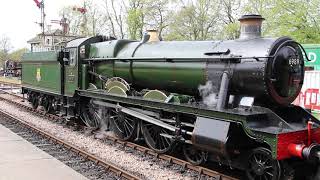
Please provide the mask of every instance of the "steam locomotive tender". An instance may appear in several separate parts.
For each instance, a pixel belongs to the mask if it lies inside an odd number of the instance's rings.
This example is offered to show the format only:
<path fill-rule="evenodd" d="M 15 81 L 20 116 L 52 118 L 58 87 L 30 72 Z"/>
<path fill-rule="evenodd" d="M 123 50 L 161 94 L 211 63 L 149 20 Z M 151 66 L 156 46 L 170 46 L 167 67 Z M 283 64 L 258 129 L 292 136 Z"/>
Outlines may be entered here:
<path fill-rule="evenodd" d="M 304 74 L 303 48 L 296 42 L 288 37 L 272 38 L 261 38 L 262 17 L 258 15 L 246 15 L 240 18 L 241 26 L 241 37 L 236 40 L 214 41 L 159 41 L 155 31 L 151 31 L 140 41 L 107 39 L 101 36 L 76 39 L 69 42 L 63 52 L 35 52 L 25 54 L 22 63 L 22 73 L 23 91 L 35 109 L 41 104 L 48 112 L 59 113 L 69 120 L 80 119 L 89 127 L 110 130 L 123 140 L 144 140 L 147 145 L 158 153 L 165 153 L 182 149 L 186 159 L 193 164 L 200 164 L 206 161 L 214 161 L 231 167 L 245 170 L 247 179 L 257 179 L 274 180 L 291 177 L 302 179 L 299 175 L 302 170 L 304 178 L 315 178 L 318 166 L 320 153 L 320 129 L 318 120 L 302 108 L 291 104 L 301 90 Z"/>

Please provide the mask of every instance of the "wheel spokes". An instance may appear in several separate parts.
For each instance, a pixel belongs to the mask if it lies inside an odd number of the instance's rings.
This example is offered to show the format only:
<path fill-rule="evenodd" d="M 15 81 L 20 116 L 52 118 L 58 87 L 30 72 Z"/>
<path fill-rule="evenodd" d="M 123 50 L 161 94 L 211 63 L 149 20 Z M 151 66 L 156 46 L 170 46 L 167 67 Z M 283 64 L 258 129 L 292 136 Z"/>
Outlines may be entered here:
<path fill-rule="evenodd" d="M 102 115 L 102 111 L 99 106 L 92 104 L 92 102 L 87 102 L 89 103 L 83 104 L 82 114 L 81 118 L 86 125 L 87 126 L 93 128 L 99 128 L 103 119 Z"/>
<path fill-rule="evenodd" d="M 263 148 L 258 148 L 254 149 L 249 157 L 248 162 L 247 175 L 249 180 L 257 180 L 255 179 L 262 180 L 275 180 L 279 179 L 281 169 L 278 161 L 273 159 L 270 150 Z"/>
<path fill-rule="evenodd" d="M 111 117 L 111 120 L 115 134 L 120 138 L 124 140 L 128 140 L 133 138 L 137 129 L 137 119 L 136 119 L 133 117 L 125 114 L 121 112 L 117 112 L 116 110 L 112 109 L 110 112 L 109 116 Z"/>
<path fill-rule="evenodd" d="M 170 136 L 172 132 L 167 131 L 167 130 L 150 123 L 146 122 L 142 122 L 142 132 L 145 140 L 148 146 L 152 149 L 159 153 L 165 153 L 171 150 L 171 148 L 174 142 L 171 138 L 170 138 L 165 135 L 169 135 Z"/>
<path fill-rule="evenodd" d="M 183 150 L 184 155 L 187 160 L 191 163 L 195 165 L 199 165 L 205 162 L 207 158 L 207 153 L 201 150 L 197 149 L 191 145 L 186 145 L 188 144 L 184 145 Z"/>

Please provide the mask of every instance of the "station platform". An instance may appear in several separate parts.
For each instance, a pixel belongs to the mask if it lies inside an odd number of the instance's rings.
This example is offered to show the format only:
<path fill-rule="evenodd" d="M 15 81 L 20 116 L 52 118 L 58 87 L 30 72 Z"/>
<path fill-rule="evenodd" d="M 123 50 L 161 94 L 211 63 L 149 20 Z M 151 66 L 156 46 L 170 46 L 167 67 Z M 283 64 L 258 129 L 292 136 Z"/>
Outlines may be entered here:
<path fill-rule="evenodd" d="M 54 180 L 86 180 L 87 178 L 72 169 L 56 159 L 25 140 L 8 129 L 1 125 L 0 126 L 0 180 Z"/>

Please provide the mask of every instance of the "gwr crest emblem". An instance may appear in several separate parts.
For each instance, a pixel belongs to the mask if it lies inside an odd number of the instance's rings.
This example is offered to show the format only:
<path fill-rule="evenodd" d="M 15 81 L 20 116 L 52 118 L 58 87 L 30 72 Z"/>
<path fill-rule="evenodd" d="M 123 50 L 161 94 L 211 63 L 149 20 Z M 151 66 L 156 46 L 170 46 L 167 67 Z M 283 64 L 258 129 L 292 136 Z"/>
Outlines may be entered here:
<path fill-rule="evenodd" d="M 36 71 L 36 78 L 38 82 L 41 80 L 41 72 L 40 68 L 37 68 Z"/>

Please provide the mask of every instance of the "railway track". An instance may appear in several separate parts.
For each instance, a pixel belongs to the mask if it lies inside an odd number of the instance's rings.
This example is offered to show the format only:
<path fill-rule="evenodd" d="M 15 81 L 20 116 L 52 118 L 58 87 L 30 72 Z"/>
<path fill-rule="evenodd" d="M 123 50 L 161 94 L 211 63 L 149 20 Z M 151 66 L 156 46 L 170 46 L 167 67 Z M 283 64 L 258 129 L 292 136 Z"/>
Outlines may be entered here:
<path fill-rule="evenodd" d="M 192 165 L 192 164 L 188 162 L 183 160 L 169 155 L 163 154 L 159 154 L 148 148 L 132 142 L 123 141 L 112 136 L 105 136 L 106 139 L 114 143 L 122 145 L 122 146 L 131 148 L 134 150 L 144 153 L 144 154 L 153 156 L 157 158 L 165 161 L 171 164 L 175 164 L 181 166 L 183 169 L 190 170 L 197 172 L 198 174 L 199 179 L 204 176 L 204 177 L 209 178 L 220 180 L 232 180 L 241 179 L 238 177 L 233 177 L 205 167 Z M 15 105 L 26 110 L 35 114 L 38 116 L 41 116 L 49 119 L 55 121 L 59 121 L 59 122 L 63 121 L 63 118 L 52 114 L 48 114 L 41 110 L 37 109 L 33 109 L 33 108 L 18 102 L 2 97 L 0 97 L 0 100 L 2 100 Z M 4 93 L 9 94 L 17 98 L 20 98 L 22 102 L 23 101 L 26 100 L 21 97 L 21 96 L 14 94 L 12 94 L 2 90 L 0 90 Z"/>
<path fill-rule="evenodd" d="M 106 179 L 110 178 L 136 180 L 140 179 L 140 178 L 114 165 L 104 161 L 99 158 L 80 149 L 52 135 L 37 128 L 10 114 L 0 110 L 0 114 L 2 118 L 0 119 L 0 123 L 11 130 L 24 138 L 28 141 L 35 145 L 39 148 L 45 151 L 79 172 L 83 174 L 87 177 L 94 179 L 104 179 L 103 176 L 107 176 Z M 102 169 L 109 173 L 105 174 Z M 75 163 L 75 166 L 71 165 Z"/>

